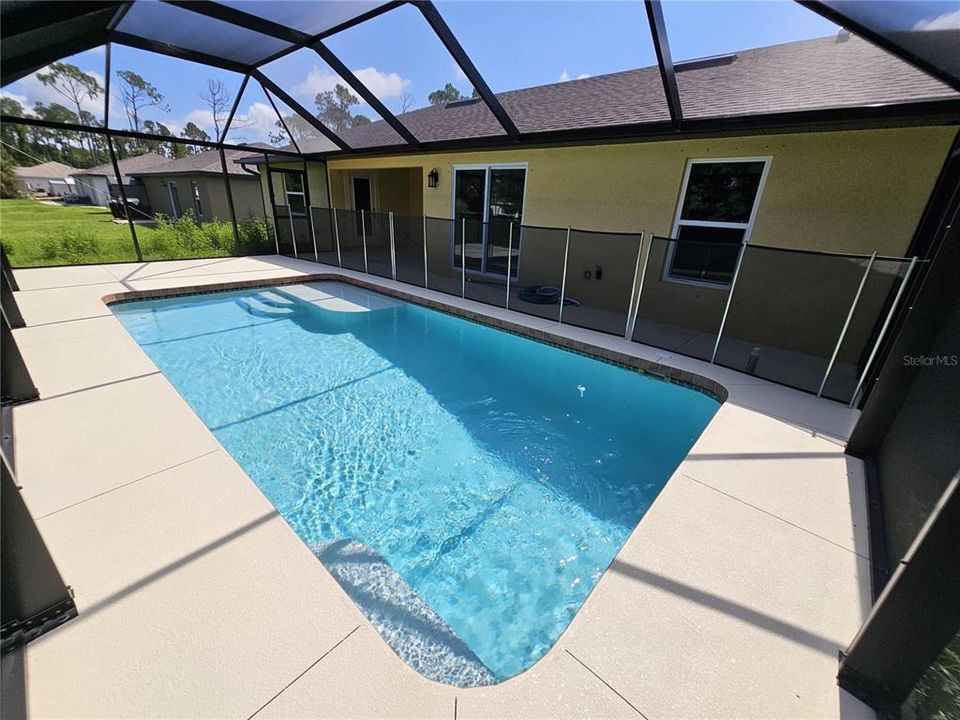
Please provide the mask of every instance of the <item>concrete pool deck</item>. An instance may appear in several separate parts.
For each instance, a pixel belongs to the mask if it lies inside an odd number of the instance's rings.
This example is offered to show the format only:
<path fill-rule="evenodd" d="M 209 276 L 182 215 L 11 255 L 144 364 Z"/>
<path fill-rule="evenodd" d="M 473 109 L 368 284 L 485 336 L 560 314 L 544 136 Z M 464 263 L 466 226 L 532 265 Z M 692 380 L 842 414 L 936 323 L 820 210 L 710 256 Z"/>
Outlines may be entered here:
<path fill-rule="evenodd" d="M 837 654 L 852 639 L 870 606 L 864 468 L 842 451 L 857 414 L 846 407 L 752 377 L 618 338 L 347 271 L 281 256 L 18 270 L 16 298 L 28 327 L 13 331 L 42 399 L 13 408 L 17 476 L 24 498 L 65 581 L 73 588 L 80 616 L 31 643 L 16 657 L 5 658 L 4 675 L 21 668 L 29 717 L 414 717 L 418 718 L 713 717 L 873 718 L 873 712 L 836 687 Z M 113 316 L 101 298 L 126 292 L 298 277 L 327 272 L 467 309 L 702 375 L 723 384 L 730 395 L 551 651 L 526 672 L 497 686 L 466 690 L 426 680 L 400 660 Z"/>

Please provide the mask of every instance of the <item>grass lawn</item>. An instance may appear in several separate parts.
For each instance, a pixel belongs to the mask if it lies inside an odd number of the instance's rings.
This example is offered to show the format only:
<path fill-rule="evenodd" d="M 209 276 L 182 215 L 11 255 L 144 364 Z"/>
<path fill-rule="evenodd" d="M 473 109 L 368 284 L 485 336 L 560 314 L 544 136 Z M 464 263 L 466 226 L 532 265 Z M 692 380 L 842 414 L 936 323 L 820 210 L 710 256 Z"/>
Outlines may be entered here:
<path fill-rule="evenodd" d="M 128 223 L 114 223 L 109 211 L 103 207 L 51 205 L 30 199 L 2 199 L 0 203 L 0 239 L 12 265 L 16 267 L 47 265 L 137 261 Z M 238 223 L 239 249 L 232 222 L 215 219 L 195 222 L 190 214 L 175 220 L 159 216 L 153 226 L 137 225 L 136 231 L 144 260 L 160 260 L 233 256 L 237 254 L 248 255 L 269 254 L 276 251 L 271 230 L 264 219 L 249 219 Z"/>
<path fill-rule="evenodd" d="M 121 261 L 135 261 L 136 257 L 128 224 L 112 223 L 112 215 L 107 209 L 95 206 L 63 206 L 46 204 L 30 199 L 2 199 L 0 203 L 0 239 L 11 263 L 15 267 L 72 263 L 87 263 Z M 142 244 L 147 243 L 154 230 L 138 224 L 137 233 Z"/>

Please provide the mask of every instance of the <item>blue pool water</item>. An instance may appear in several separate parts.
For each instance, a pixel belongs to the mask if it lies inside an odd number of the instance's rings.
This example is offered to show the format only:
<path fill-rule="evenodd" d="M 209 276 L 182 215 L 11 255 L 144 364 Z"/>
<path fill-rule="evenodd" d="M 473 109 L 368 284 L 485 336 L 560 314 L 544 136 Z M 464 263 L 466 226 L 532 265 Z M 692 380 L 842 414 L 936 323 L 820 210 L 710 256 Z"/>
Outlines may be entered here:
<path fill-rule="evenodd" d="M 463 684 L 502 680 L 527 668 L 551 647 L 719 406 L 703 393 L 523 338 L 338 283 L 316 283 L 114 305 L 118 318 L 293 528 L 319 556 L 386 635 L 391 616 L 409 628 L 435 627 L 488 675 Z M 395 600 L 367 597 L 350 573 L 361 560 L 404 587 Z M 417 667 L 426 651 L 405 653 L 395 637 L 394 648 Z M 396 614 L 418 602 L 413 615 Z"/>

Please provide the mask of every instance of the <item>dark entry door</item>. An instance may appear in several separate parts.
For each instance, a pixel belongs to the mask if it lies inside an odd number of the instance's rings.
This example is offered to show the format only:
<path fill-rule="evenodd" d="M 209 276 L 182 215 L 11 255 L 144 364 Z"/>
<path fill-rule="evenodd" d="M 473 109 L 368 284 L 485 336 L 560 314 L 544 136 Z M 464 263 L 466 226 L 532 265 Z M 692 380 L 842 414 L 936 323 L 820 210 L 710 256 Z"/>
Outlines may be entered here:
<path fill-rule="evenodd" d="M 366 216 L 366 221 L 370 218 L 369 214 L 372 210 L 372 196 L 370 179 L 365 177 L 352 177 L 353 187 L 354 209 L 356 212 L 356 230 L 358 234 L 361 232 L 362 224 L 362 220 L 361 213 Z"/>

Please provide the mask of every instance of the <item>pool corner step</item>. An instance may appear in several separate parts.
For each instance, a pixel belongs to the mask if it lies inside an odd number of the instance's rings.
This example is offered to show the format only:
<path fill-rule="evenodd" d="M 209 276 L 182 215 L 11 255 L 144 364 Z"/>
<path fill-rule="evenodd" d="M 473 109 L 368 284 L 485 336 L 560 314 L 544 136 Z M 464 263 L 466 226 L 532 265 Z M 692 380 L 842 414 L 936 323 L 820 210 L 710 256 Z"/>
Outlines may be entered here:
<path fill-rule="evenodd" d="M 270 319 L 285 317 L 291 317 L 302 313 L 303 309 L 299 307 L 293 302 L 281 296 L 267 291 L 248 297 L 235 299 L 236 304 L 249 314 L 258 317 Z"/>
<path fill-rule="evenodd" d="M 473 687 L 498 683 L 494 675 L 444 621 L 409 585 L 383 557 L 362 543 L 350 540 L 338 540 L 320 543 L 312 548 L 315 555 L 337 580 L 358 607 L 376 628 L 384 640 L 407 664 L 428 678 L 459 687 Z"/>

